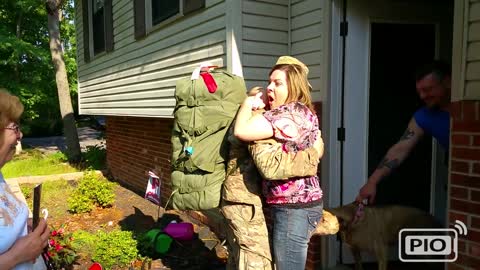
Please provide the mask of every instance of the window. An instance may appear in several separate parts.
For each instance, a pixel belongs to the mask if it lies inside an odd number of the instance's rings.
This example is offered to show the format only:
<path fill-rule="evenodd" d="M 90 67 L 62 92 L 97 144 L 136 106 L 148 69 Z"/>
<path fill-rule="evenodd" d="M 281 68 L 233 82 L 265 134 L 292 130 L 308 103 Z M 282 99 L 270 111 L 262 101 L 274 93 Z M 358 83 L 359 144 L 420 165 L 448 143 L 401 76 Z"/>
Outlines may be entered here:
<path fill-rule="evenodd" d="M 92 57 L 104 52 L 109 52 L 113 50 L 113 21 L 112 0 L 82 0 L 82 12 L 83 34 L 84 56 L 85 62 L 89 62 Z"/>
<path fill-rule="evenodd" d="M 134 0 L 135 26 L 135 39 L 143 38 L 146 34 L 157 28 L 169 23 L 181 17 L 205 7 L 205 0 Z"/>
<path fill-rule="evenodd" d="M 105 30 L 104 23 L 105 25 L 104 14 L 104 0 L 91 0 L 92 10 L 92 22 L 93 44 L 93 49 L 94 55 L 104 51 L 105 49 Z"/>
<path fill-rule="evenodd" d="M 169 0 L 165 1 L 151 0 L 151 9 L 152 15 L 151 22 L 152 20 L 152 25 L 156 25 L 180 13 L 180 4 L 178 0 Z"/>

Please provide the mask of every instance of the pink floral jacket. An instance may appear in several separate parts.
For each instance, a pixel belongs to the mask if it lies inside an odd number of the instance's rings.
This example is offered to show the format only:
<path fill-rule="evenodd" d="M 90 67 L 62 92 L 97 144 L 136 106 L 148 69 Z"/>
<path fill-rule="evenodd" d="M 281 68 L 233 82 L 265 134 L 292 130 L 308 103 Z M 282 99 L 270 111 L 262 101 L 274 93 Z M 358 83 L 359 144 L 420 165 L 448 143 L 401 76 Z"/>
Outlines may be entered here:
<path fill-rule="evenodd" d="M 278 142 L 282 143 L 282 149 L 286 152 L 297 152 L 308 148 L 313 147 L 319 131 L 318 118 L 309 108 L 302 103 L 298 102 L 293 102 L 281 106 L 277 108 L 264 113 L 265 118 L 271 123 L 274 130 L 274 137 Z M 299 204 L 310 203 L 321 200 L 322 196 L 322 191 L 319 184 L 319 180 L 317 175 L 300 177 L 293 177 L 286 180 L 277 180 L 273 181 L 263 180 L 263 192 L 266 198 L 267 204 Z"/>

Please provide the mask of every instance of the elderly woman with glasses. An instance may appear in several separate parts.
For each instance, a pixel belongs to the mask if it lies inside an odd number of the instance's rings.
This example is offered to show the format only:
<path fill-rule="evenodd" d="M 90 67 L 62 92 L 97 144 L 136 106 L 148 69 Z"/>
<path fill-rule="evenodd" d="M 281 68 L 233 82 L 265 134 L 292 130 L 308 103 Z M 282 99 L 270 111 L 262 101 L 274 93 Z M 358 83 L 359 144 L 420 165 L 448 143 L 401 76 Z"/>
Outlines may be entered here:
<path fill-rule="evenodd" d="M 15 152 L 18 141 L 22 138 L 22 134 L 17 123 L 23 111 L 23 106 L 18 98 L 10 94 L 3 89 L 0 89 L 0 269 L 8 269 L 21 270 L 32 269 L 35 262 L 42 252 L 47 243 L 49 235 L 49 230 L 45 220 L 41 218 L 38 225 L 32 232 L 29 230 L 31 221 L 28 217 L 29 213 L 28 206 L 17 198 L 6 183 L 1 172 L 1 168 L 9 161 L 11 160 Z"/>

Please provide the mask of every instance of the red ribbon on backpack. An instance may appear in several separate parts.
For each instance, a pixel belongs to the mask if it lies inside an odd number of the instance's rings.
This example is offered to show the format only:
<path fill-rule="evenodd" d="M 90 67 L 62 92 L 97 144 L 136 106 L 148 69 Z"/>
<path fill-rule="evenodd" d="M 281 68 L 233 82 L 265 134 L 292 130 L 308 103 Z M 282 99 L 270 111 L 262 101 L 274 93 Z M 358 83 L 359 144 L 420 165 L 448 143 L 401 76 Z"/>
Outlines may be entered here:
<path fill-rule="evenodd" d="M 210 73 L 206 72 L 201 72 L 200 75 L 202 78 L 207 88 L 210 93 L 215 93 L 215 92 L 217 89 L 217 85 L 213 77 Z"/>

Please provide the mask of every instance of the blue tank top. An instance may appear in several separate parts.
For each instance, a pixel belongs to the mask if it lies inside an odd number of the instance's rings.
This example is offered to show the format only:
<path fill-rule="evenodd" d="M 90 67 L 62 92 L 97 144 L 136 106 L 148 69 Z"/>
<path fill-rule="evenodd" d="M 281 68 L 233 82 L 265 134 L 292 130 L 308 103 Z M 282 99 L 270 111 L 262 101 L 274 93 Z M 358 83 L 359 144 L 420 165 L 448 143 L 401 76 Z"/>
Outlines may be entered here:
<path fill-rule="evenodd" d="M 418 126 L 424 130 L 424 132 L 430 135 L 436 139 L 444 148 L 447 152 L 449 148 L 449 138 L 450 120 L 450 116 L 449 112 L 441 110 L 433 110 L 426 107 L 422 107 L 414 113 L 414 118 Z"/>

